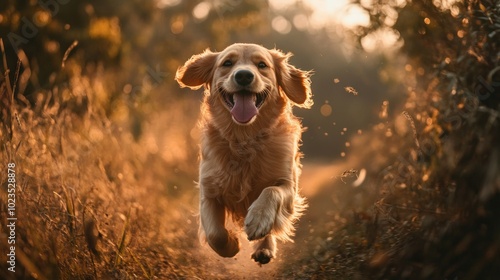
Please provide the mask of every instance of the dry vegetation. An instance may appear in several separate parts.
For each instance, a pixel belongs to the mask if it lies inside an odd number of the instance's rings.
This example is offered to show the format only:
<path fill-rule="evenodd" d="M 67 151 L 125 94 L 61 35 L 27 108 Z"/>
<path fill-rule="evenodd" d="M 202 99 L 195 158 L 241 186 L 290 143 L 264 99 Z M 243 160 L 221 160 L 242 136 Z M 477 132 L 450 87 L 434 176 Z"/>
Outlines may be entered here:
<path fill-rule="evenodd" d="M 318 258 L 304 258 L 302 271 L 289 273 L 298 278 L 324 279 L 329 277 L 350 279 L 497 279 L 500 272 L 500 227 L 498 221 L 500 213 L 500 116 L 499 112 L 500 76 L 499 65 L 500 7 L 496 1 L 470 1 L 465 7 L 463 17 L 457 17 L 455 23 L 448 23 L 450 34 L 464 34 L 450 52 L 441 45 L 430 52 L 435 55 L 431 74 L 423 77 L 414 71 L 409 73 L 408 80 L 419 80 L 411 91 L 403 112 L 390 121 L 382 120 L 371 133 L 353 140 L 354 157 L 360 158 L 357 166 L 366 168 L 369 175 L 364 185 L 364 196 L 376 194 L 372 202 L 366 202 L 362 208 L 344 212 L 341 218 L 330 225 L 316 254 Z"/>
<path fill-rule="evenodd" d="M 98 73 L 94 76 L 73 75 L 69 83 L 58 86 L 49 91 L 41 91 L 36 94 L 36 106 L 30 107 L 18 102 L 12 103 L 15 88 L 3 78 L 1 85 L 2 121 L 1 134 L 2 142 L 0 162 L 2 169 L 0 180 L 2 184 L 0 205 L 2 209 L 0 219 L 6 221 L 7 215 L 7 164 L 14 163 L 17 183 L 16 195 L 16 249 L 17 263 L 15 275 L 7 271 L 7 256 L 2 253 L 0 274 L 2 279 L 113 279 L 149 278 L 170 279 L 178 277 L 189 277 L 196 274 L 197 269 L 189 255 L 189 249 L 196 245 L 196 222 L 191 209 L 191 197 L 177 187 L 194 188 L 195 168 L 180 164 L 178 158 L 189 156 L 188 151 L 180 155 L 174 153 L 175 149 L 187 147 L 161 146 L 172 142 L 152 143 L 166 134 L 176 134 L 167 130 L 180 129 L 176 118 L 161 118 L 167 132 L 155 130 L 157 123 L 146 123 L 150 134 L 136 142 L 130 129 L 127 125 L 133 121 L 123 116 L 107 116 L 106 109 L 110 105 L 100 97 L 105 96 L 104 73 Z M 170 108 L 170 117 L 183 114 L 186 109 L 180 101 L 175 109 Z M 6 252 L 6 223 L 2 222 L 2 252 Z M 183 133 L 179 130 L 179 138 L 189 135 L 189 130 Z M 191 229 L 178 225 L 193 222 Z M 171 141 L 181 143 L 183 139 L 176 139 Z"/>

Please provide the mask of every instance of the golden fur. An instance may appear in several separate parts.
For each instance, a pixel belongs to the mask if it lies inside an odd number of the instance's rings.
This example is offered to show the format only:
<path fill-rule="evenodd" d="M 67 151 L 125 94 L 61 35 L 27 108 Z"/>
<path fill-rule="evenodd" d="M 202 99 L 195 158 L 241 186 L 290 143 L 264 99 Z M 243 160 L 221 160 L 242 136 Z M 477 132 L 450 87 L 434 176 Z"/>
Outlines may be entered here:
<path fill-rule="evenodd" d="M 208 50 L 192 57 L 177 71 L 176 79 L 181 86 L 196 89 L 205 85 L 205 94 L 202 106 L 200 126 L 202 131 L 200 173 L 199 183 L 200 189 L 200 232 L 206 239 L 211 248 L 223 257 L 233 257 L 239 250 L 239 242 L 235 233 L 228 231 L 225 227 L 226 217 L 230 217 L 244 228 L 249 240 L 257 240 L 252 258 L 261 264 L 269 262 L 276 255 L 276 239 L 290 241 L 294 231 L 294 223 L 301 215 L 306 206 L 305 199 L 299 195 L 298 181 L 301 169 L 299 148 L 302 129 L 300 121 L 292 114 L 292 105 L 308 108 L 312 105 L 310 86 L 309 73 L 298 69 L 288 63 L 290 55 L 275 49 L 269 50 L 256 44 L 233 44 L 221 52 L 212 52 Z M 248 113 L 249 108 L 259 113 Z"/>

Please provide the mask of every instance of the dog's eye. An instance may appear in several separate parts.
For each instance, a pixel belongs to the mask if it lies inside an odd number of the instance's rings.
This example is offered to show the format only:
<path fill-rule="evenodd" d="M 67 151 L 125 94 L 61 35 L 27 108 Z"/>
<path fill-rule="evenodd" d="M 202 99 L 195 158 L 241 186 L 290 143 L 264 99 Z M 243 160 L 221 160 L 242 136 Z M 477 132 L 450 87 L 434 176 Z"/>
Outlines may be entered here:
<path fill-rule="evenodd" d="M 233 62 L 231 60 L 227 60 L 223 62 L 222 66 L 224 66 L 228 67 L 233 65 Z"/>
<path fill-rule="evenodd" d="M 257 66 L 262 69 L 267 67 L 267 64 L 264 62 L 259 62 Z"/>

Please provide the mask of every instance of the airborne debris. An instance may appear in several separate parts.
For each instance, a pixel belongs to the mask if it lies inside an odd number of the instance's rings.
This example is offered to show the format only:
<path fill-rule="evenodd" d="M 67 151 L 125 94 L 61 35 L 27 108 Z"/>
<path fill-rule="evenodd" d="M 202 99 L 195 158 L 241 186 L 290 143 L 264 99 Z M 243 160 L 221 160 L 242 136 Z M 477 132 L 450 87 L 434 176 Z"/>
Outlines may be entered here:
<path fill-rule="evenodd" d="M 387 119 L 388 115 L 388 113 L 389 101 L 386 100 L 382 102 L 381 108 L 379 114 L 379 118 L 382 119 Z"/>
<path fill-rule="evenodd" d="M 349 93 L 350 93 L 354 95 L 355 96 L 359 95 L 358 94 L 357 90 L 355 88 L 348 86 L 349 87 L 344 87 L 344 88 L 348 94 Z"/>
<path fill-rule="evenodd" d="M 342 173 L 340 177 L 341 181 L 345 184 L 347 183 L 344 179 L 348 178 L 352 178 L 354 177 L 358 178 L 359 174 L 359 171 L 354 169 L 349 169 L 351 170 L 346 170 Z"/>
<path fill-rule="evenodd" d="M 61 67 L 63 68 L 65 67 L 65 63 L 71 51 L 78 45 L 78 41 L 76 39 L 68 48 L 65 52 L 62 60 Z"/>

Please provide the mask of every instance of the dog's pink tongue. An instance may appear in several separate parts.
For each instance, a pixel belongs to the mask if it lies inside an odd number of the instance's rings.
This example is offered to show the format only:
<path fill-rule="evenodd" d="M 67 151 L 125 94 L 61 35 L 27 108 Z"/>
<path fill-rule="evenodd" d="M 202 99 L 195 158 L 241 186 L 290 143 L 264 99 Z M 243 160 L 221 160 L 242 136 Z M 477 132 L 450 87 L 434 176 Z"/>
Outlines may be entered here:
<path fill-rule="evenodd" d="M 258 112 L 258 110 L 255 105 L 255 99 L 254 101 L 255 96 L 254 94 L 246 93 L 235 93 L 233 96 L 234 101 L 234 105 L 231 111 L 231 113 L 235 120 L 241 123 L 246 123 L 250 121 Z"/>

